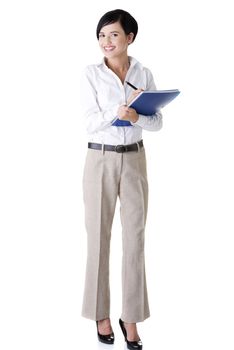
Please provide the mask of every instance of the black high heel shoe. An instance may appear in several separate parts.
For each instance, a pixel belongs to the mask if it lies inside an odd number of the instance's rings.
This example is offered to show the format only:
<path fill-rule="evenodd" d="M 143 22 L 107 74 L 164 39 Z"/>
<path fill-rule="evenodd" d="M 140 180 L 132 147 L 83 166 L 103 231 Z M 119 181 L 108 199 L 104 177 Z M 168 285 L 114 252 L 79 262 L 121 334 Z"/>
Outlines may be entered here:
<path fill-rule="evenodd" d="M 97 331 L 98 340 L 103 343 L 111 345 L 114 343 L 114 333 L 112 332 L 111 334 L 107 335 L 103 335 L 99 333 L 98 328 L 98 321 L 96 321 Z"/>
<path fill-rule="evenodd" d="M 127 333 L 126 329 L 124 325 L 124 322 L 120 319 L 119 318 L 119 323 L 124 336 L 125 340 L 127 344 L 127 348 L 131 350 L 141 350 L 143 346 L 142 342 L 140 341 L 142 340 L 136 341 L 128 341 L 127 337 Z"/>

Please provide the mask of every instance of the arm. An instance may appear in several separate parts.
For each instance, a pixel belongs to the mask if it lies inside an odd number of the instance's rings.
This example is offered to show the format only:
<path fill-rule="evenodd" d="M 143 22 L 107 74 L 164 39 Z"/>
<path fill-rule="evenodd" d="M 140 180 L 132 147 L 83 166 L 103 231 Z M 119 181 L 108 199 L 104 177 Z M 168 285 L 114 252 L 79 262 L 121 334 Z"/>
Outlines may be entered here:
<path fill-rule="evenodd" d="M 97 96 L 97 92 L 93 83 L 94 80 L 92 76 L 92 72 L 89 72 L 87 68 L 83 73 L 81 77 L 81 103 L 82 113 L 84 117 L 86 129 L 88 133 L 93 133 L 103 129 L 110 126 L 117 118 L 117 112 L 120 105 L 113 105 L 110 109 L 106 110 L 101 110 L 101 109 L 98 103 Z"/>
<path fill-rule="evenodd" d="M 143 129 L 150 131 L 157 131 L 161 129 L 163 124 L 162 114 L 159 110 L 158 112 L 151 116 L 137 115 L 139 116 L 138 120 L 134 123 L 131 124 L 133 125 L 137 125 L 141 127 Z"/>

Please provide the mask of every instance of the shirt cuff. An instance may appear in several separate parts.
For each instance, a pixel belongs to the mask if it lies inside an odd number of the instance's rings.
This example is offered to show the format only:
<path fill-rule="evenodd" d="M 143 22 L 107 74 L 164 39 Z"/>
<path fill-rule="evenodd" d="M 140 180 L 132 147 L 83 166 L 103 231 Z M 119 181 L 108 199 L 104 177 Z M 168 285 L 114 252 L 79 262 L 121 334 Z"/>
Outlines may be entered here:
<path fill-rule="evenodd" d="M 135 123 L 133 122 L 130 123 L 134 126 L 135 125 L 139 126 L 143 128 L 145 124 L 145 118 L 148 118 L 144 116 L 139 114 L 139 118 L 138 119 Z"/>

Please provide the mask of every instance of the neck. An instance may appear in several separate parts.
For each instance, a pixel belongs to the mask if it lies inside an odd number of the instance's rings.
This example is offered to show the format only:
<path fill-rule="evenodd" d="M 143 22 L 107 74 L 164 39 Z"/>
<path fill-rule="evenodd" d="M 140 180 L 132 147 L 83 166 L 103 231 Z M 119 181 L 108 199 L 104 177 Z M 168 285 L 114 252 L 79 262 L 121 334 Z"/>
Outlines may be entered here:
<path fill-rule="evenodd" d="M 106 57 L 105 61 L 108 67 L 109 68 L 114 71 L 118 71 L 122 72 L 128 70 L 130 65 L 129 59 L 127 55 L 123 57 L 119 57 L 108 59 Z"/>
<path fill-rule="evenodd" d="M 119 77 L 122 82 L 124 81 L 125 77 L 130 66 L 130 62 L 128 56 L 125 56 L 127 57 L 109 59 L 105 59 L 106 64 L 108 67 L 110 69 Z"/>

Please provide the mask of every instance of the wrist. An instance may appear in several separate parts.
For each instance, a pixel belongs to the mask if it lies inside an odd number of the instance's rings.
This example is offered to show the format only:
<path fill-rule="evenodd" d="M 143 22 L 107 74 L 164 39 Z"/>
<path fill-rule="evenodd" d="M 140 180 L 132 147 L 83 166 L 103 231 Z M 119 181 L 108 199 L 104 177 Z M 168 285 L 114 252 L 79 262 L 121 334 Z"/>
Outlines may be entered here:
<path fill-rule="evenodd" d="M 132 122 L 135 123 L 138 121 L 139 117 L 139 116 L 136 112 L 136 114 L 133 119 Z"/>

